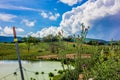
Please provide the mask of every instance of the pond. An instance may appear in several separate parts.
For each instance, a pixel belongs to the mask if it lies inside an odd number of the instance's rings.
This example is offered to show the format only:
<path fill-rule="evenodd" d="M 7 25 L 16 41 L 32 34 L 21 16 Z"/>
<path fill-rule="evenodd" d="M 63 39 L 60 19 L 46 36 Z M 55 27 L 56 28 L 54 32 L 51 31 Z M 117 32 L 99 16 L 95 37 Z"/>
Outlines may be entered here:
<path fill-rule="evenodd" d="M 49 78 L 48 73 L 51 72 L 55 74 L 55 75 L 59 74 L 58 73 L 57 74 L 58 70 L 62 70 L 63 69 L 60 62 L 52 61 L 37 61 L 33 62 L 29 61 L 22 61 L 23 70 L 25 78 L 25 80 L 49 80 Z M 5 61 L 0 61 L 0 80 L 21 80 L 19 67 L 18 65 L 18 61 L 8 60 L 3 60 Z M 68 67 L 66 66 L 65 66 L 66 68 Z"/>

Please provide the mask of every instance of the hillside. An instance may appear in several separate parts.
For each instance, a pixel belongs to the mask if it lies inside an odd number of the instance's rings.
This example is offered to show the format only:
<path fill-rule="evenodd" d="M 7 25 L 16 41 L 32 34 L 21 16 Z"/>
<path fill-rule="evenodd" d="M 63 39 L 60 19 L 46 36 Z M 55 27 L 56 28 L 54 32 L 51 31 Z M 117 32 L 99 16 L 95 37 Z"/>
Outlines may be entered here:
<path fill-rule="evenodd" d="M 104 43 L 105 44 L 109 44 L 110 41 L 102 40 L 103 39 L 98 39 L 86 38 L 85 41 L 87 43 L 91 41 L 95 41 Z"/>
<path fill-rule="evenodd" d="M 0 36 L 0 42 L 13 42 L 14 40 L 15 39 L 11 36 L 7 37 L 9 36 Z M 18 37 L 18 39 L 20 42 L 22 38 L 20 37 Z"/>
<path fill-rule="evenodd" d="M 0 42 L 13 42 L 14 38 L 11 36 L 0 36 Z M 91 41 L 96 41 L 101 42 L 105 44 L 109 44 L 109 41 L 107 41 L 99 39 L 86 38 L 85 41 L 87 43 Z M 23 39 L 20 37 L 18 37 L 18 40 L 21 41 Z"/>

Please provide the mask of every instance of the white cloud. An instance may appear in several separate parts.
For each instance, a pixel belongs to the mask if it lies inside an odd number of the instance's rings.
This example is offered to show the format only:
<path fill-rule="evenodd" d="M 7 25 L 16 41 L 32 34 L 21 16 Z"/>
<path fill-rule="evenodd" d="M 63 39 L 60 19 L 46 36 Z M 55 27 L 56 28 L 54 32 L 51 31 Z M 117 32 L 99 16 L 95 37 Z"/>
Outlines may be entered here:
<path fill-rule="evenodd" d="M 22 21 L 25 25 L 29 27 L 33 27 L 35 25 L 36 21 L 34 20 L 35 21 L 30 21 L 26 19 L 23 19 Z"/>
<path fill-rule="evenodd" d="M 47 12 L 46 14 L 43 10 L 43 12 L 41 12 L 41 16 L 44 18 L 48 18 Z"/>
<path fill-rule="evenodd" d="M 96 20 L 104 18 L 108 16 L 110 16 L 118 14 L 120 11 L 120 0 L 88 0 L 87 2 L 82 5 L 72 9 L 72 10 L 67 12 L 62 15 L 62 20 L 59 27 L 58 28 L 56 27 L 45 28 L 40 31 L 39 31 L 36 33 L 34 33 L 35 37 L 36 35 L 37 37 L 39 32 L 41 36 L 45 36 L 49 34 L 56 34 L 59 30 L 63 30 L 64 31 L 64 35 L 68 35 L 81 31 L 81 23 L 84 23 L 86 28 L 88 26 L 92 27 L 95 25 L 93 24 Z M 102 33 L 101 36 L 102 37 L 103 37 Z M 93 34 L 92 37 L 94 37 Z"/>
<path fill-rule="evenodd" d="M 13 32 L 13 31 L 11 27 L 6 26 L 3 30 L 4 30 L 4 33 L 9 35 L 14 33 Z"/>
<path fill-rule="evenodd" d="M 3 3 L 5 4 L 0 3 L 0 7 L 1 9 L 5 9 L 18 10 L 25 10 L 32 11 L 41 12 L 43 10 L 39 9 L 36 9 L 27 7 L 21 6 L 16 6 L 9 4 Z"/>
<path fill-rule="evenodd" d="M 15 15 L 3 13 L 0 13 L 0 19 L 1 21 L 10 22 L 14 22 L 14 20 L 12 20 L 18 16 Z"/>
<path fill-rule="evenodd" d="M 0 25 L 0 30 L 2 30 L 2 27 Z"/>
<path fill-rule="evenodd" d="M 42 30 L 37 32 L 37 33 L 30 32 L 28 35 L 30 35 L 34 37 L 42 37 L 46 36 L 50 34 L 56 35 L 58 33 L 59 29 L 58 27 L 52 26 L 48 28 L 43 28 Z"/>
<path fill-rule="evenodd" d="M 48 13 L 43 11 L 42 10 L 41 15 L 43 18 L 47 18 L 51 20 L 57 20 L 57 18 L 61 15 L 59 13 L 55 13 L 54 16 L 52 12 L 48 12 Z"/>
<path fill-rule="evenodd" d="M 0 36 L 7 36 L 2 32 L 0 32 Z"/>
<path fill-rule="evenodd" d="M 52 15 L 48 18 L 51 20 L 57 20 L 57 18 L 61 15 L 58 13 L 54 14 L 56 15 Z"/>
<path fill-rule="evenodd" d="M 3 32 L 3 29 L 0 25 L 0 36 L 5 36 Z"/>
<path fill-rule="evenodd" d="M 25 31 L 21 28 L 17 28 L 16 31 L 19 32 L 23 32 Z"/>
<path fill-rule="evenodd" d="M 104 18 L 104 17 L 117 14 L 120 10 L 120 5 L 119 7 L 120 3 L 120 0 L 96 0 L 98 1 L 92 0 L 87 1 L 85 4 L 82 5 L 72 9 L 72 10 L 67 12 L 63 14 L 61 24 L 60 22 L 60 27 L 67 31 L 67 32 L 71 32 L 74 33 L 78 31 L 80 31 L 80 24 L 83 23 L 86 25 L 84 26 L 88 26 L 92 27 L 94 25 L 91 23 L 98 19 Z"/>
<path fill-rule="evenodd" d="M 40 31 L 39 31 L 36 33 L 31 32 L 27 34 L 27 36 L 40 37 L 48 36 L 50 34 L 54 35 L 52 36 L 58 35 L 58 32 L 61 32 L 63 36 L 65 37 L 71 34 L 69 34 L 69 33 L 64 31 L 63 33 L 62 33 L 62 29 L 60 27 L 52 26 L 48 28 L 44 28 Z"/>
<path fill-rule="evenodd" d="M 60 0 L 60 2 L 67 4 L 70 6 L 71 6 L 75 4 L 77 4 L 77 2 L 81 2 L 83 0 Z"/>
<path fill-rule="evenodd" d="M 12 35 L 13 34 L 13 30 L 12 27 L 10 27 L 6 26 L 3 30 L 3 32 L 2 33 L 6 35 Z M 16 28 L 16 32 L 18 33 L 23 32 L 25 31 L 21 28 Z"/>

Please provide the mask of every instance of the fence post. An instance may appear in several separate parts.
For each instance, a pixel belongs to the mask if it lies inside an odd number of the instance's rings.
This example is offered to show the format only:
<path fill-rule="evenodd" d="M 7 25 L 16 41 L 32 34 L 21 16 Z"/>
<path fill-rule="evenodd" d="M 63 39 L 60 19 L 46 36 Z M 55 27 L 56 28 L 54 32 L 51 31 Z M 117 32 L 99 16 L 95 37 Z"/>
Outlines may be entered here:
<path fill-rule="evenodd" d="M 14 41 L 16 45 L 16 51 L 18 59 L 20 71 L 21 75 L 21 79 L 24 80 L 24 76 L 22 68 L 22 66 L 21 62 L 19 49 L 18 42 L 16 35 L 16 31 L 14 26 L 13 28 L 14 40 Z"/>

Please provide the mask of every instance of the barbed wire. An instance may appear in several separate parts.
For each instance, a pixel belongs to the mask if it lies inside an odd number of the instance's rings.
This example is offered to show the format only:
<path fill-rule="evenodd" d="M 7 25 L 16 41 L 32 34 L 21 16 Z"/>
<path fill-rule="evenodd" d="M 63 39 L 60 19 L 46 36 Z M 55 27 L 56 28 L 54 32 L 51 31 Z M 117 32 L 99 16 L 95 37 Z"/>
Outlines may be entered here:
<path fill-rule="evenodd" d="M 0 78 L 0 80 L 1 80 L 5 79 L 6 80 L 5 78 L 9 77 L 10 76 L 15 74 L 13 73 L 20 71 L 17 69 L 19 69 L 18 67 L 15 71 L 15 72 L 8 74 Z"/>
<path fill-rule="evenodd" d="M 45 74 L 49 74 L 50 73 L 46 73 L 42 71 L 40 72 L 36 71 L 32 71 L 27 69 L 23 67 L 22 68 L 24 72 L 24 75 L 26 75 L 27 80 L 29 80 L 28 77 L 29 77 L 27 73 L 28 72 L 32 73 L 36 75 L 39 74 L 43 74 L 41 75 Z M 13 76 L 16 77 L 16 79 L 17 80 L 17 78 L 16 76 L 19 74 L 17 74 L 20 70 L 18 67 L 15 71 L 0 78 L 0 80 L 7 80 L 8 77 Z"/>

